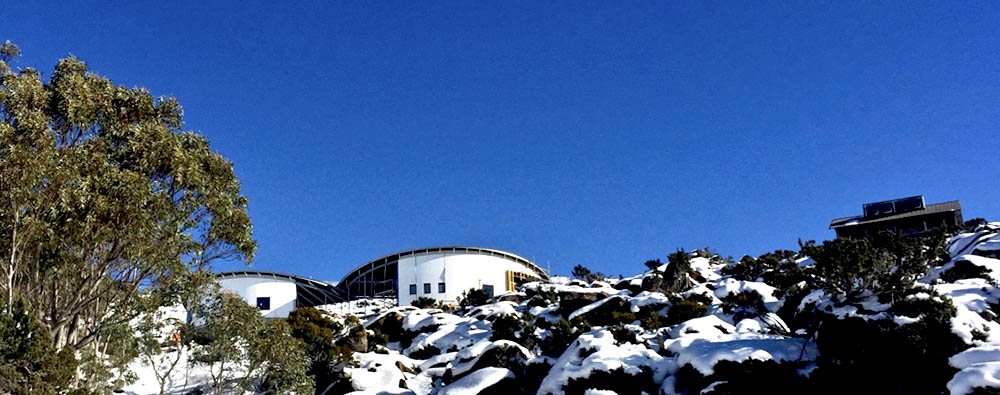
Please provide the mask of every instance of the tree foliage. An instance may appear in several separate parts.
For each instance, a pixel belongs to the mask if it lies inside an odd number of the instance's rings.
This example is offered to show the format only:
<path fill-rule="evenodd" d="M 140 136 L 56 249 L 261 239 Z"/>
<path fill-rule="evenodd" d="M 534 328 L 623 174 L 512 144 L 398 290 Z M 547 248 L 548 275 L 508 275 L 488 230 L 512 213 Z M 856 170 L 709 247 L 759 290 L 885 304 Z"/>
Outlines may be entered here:
<path fill-rule="evenodd" d="M 898 297 L 912 286 L 916 279 L 928 272 L 929 265 L 941 259 L 944 235 L 937 235 L 920 238 L 903 236 L 890 232 L 883 232 L 871 240 L 865 239 L 841 238 L 825 241 L 820 245 L 810 242 L 803 245 L 801 253 L 815 260 L 813 282 L 840 302 L 850 303 L 868 296 L 893 299 Z"/>
<path fill-rule="evenodd" d="M 143 303 L 143 287 L 159 285 L 172 278 L 171 274 L 205 266 L 215 259 L 251 259 L 256 248 L 246 210 L 247 199 L 240 194 L 240 185 L 228 160 L 210 150 L 205 137 L 183 130 L 182 109 L 174 98 L 154 98 L 146 89 L 117 86 L 108 79 L 89 72 L 84 62 L 72 57 L 61 60 L 46 83 L 32 67 L 14 73 L 6 63 L 20 51 L 8 44 L 0 52 L 0 243 L 0 287 L 11 304 L 16 295 L 32 302 L 39 310 L 38 323 L 47 328 L 53 347 L 81 347 L 106 340 L 108 332 L 155 306 Z"/>
<path fill-rule="evenodd" d="M 203 270 L 216 259 L 251 261 L 256 247 L 244 197 L 230 162 L 210 149 L 205 137 L 183 130 L 182 109 L 174 98 L 154 97 L 145 89 L 123 87 L 89 71 L 85 63 L 71 56 L 59 61 L 47 82 L 31 67 L 15 70 L 9 65 L 21 50 L 9 41 L 0 47 L 0 286 L 5 314 L 9 320 L 16 300 L 29 301 L 35 324 L 54 350 L 69 348 L 80 351 L 81 372 L 87 372 L 76 384 L 96 391 L 104 378 L 114 378 L 137 352 L 129 322 L 178 299 L 169 296 L 178 281 L 188 280 L 187 272 Z"/>
<path fill-rule="evenodd" d="M 350 362 L 353 357 L 353 352 L 350 347 L 337 343 L 345 329 L 345 325 L 332 319 L 316 308 L 306 307 L 296 309 L 291 312 L 288 319 L 291 335 L 297 339 L 304 345 L 306 353 L 310 360 L 308 374 L 314 376 L 316 392 L 321 392 L 338 384 L 341 378 L 339 374 L 345 364 Z M 361 325 L 355 319 L 354 325 Z"/>

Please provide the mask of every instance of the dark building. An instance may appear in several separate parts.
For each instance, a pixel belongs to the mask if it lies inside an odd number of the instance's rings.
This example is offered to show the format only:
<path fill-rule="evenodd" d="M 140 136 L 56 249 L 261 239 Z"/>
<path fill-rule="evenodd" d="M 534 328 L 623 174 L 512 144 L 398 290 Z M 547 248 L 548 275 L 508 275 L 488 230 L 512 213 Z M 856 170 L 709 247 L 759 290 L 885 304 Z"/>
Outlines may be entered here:
<path fill-rule="evenodd" d="M 863 215 L 835 219 L 831 221 L 830 228 L 835 230 L 838 237 L 864 238 L 873 236 L 882 231 L 890 231 L 906 235 L 916 235 L 932 230 L 949 227 L 961 226 L 963 222 L 960 203 L 956 201 L 925 205 L 923 196 L 915 196 L 906 198 L 863 204 Z"/>

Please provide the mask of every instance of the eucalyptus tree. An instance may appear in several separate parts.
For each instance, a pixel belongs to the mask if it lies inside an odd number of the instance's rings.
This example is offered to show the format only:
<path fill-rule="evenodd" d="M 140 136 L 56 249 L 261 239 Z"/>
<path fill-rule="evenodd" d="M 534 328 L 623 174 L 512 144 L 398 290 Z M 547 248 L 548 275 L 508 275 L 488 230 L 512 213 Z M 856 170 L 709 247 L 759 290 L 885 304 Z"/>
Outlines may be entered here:
<path fill-rule="evenodd" d="M 231 162 L 211 149 L 205 137 L 184 130 L 181 107 L 174 98 L 154 97 L 143 88 L 127 88 L 89 71 L 84 62 L 71 56 L 59 61 L 47 82 L 34 68 L 12 69 L 20 49 L 8 42 L 0 48 L 0 273 L 0 289 L 8 315 L 15 300 L 29 301 L 38 313 L 37 322 L 47 329 L 53 347 L 91 348 L 104 354 L 127 323 L 182 293 L 169 291 L 184 288 L 177 283 L 219 259 L 251 261 L 256 247 L 244 197 Z"/>

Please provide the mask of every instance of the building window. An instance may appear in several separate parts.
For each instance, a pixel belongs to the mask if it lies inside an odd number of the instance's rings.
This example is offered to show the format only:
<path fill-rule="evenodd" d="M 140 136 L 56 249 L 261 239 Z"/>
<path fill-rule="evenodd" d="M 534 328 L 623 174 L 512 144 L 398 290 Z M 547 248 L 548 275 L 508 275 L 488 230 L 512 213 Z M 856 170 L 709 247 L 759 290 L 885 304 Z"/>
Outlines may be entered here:
<path fill-rule="evenodd" d="M 438 293 L 445 293 L 446 291 L 446 287 L 444 282 L 440 282 L 439 284 L 438 282 Z"/>
<path fill-rule="evenodd" d="M 410 295 L 414 295 L 417 294 L 417 288 L 416 284 L 410 284 L 409 287 L 409 293 Z"/>
<path fill-rule="evenodd" d="M 259 310 L 270 310 L 270 298 L 268 297 L 258 297 L 256 300 L 256 305 Z"/>
<path fill-rule="evenodd" d="M 431 284 L 429 283 L 424 283 L 423 287 L 424 289 L 424 294 L 428 294 L 431 293 Z"/>
<path fill-rule="evenodd" d="M 493 285 L 483 285 L 482 288 L 488 296 L 488 297 L 492 298 L 494 295 L 494 289 Z"/>

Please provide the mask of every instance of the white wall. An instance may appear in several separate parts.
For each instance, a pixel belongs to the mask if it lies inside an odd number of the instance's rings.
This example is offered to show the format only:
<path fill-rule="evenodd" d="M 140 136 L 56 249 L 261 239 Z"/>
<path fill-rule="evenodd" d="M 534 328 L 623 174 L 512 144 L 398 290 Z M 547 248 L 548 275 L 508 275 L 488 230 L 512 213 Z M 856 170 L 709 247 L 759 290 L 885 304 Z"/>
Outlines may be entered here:
<path fill-rule="evenodd" d="M 405 257 L 398 261 L 398 286 L 397 293 L 400 306 L 406 306 L 419 297 L 427 297 L 442 301 L 455 302 L 464 291 L 473 288 L 480 288 L 484 285 L 493 285 L 495 294 L 506 293 L 506 274 L 508 270 L 524 273 L 533 274 L 531 270 L 518 263 L 501 257 L 458 251 L 446 251 L 429 253 Z M 446 284 L 446 293 L 438 293 L 438 285 L 441 281 Z M 409 292 L 410 284 L 417 284 L 417 293 L 413 296 Z M 424 293 L 424 283 L 431 283 L 431 293 Z"/>
<path fill-rule="evenodd" d="M 295 283 L 291 281 L 285 281 L 278 279 L 262 277 L 237 277 L 233 278 L 225 278 L 219 281 L 222 288 L 237 293 L 249 304 L 256 307 L 257 297 L 270 297 L 270 309 L 261 311 L 266 318 L 287 318 L 289 314 L 295 307 L 297 292 Z"/>

